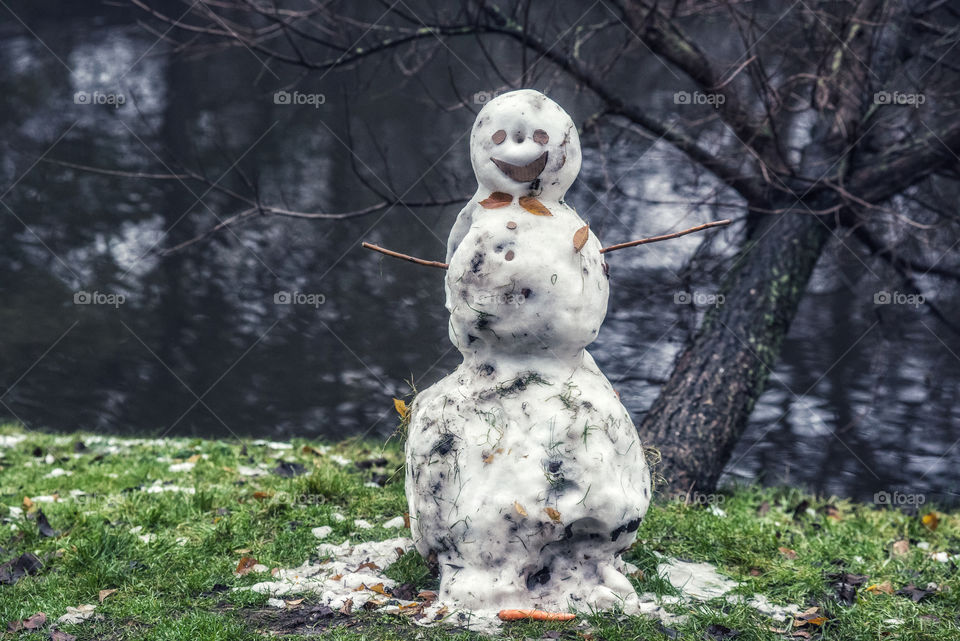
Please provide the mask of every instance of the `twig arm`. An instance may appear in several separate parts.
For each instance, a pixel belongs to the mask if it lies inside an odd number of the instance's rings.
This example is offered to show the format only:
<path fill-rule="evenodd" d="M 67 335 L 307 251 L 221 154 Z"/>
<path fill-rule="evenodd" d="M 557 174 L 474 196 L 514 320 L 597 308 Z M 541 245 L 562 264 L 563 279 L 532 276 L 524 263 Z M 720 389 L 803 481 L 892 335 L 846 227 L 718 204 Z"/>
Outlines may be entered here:
<path fill-rule="evenodd" d="M 449 265 L 443 262 L 425 260 L 383 248 L 377 245 L 363 241 L 362 247 L 390 256 L 425 266 L 447 269 Z"/>
<path fill-rule="evenodd" d="M 600 250 L 601 254 L 617 250 L 671 239 L 683 236 L 692 233 L 698 232 L 709 228 L 729 225 L 732 221 L 728 219 L 718 221 L 714 221 L 674 233 L 651 237 L 622 243 L 609 246 Z"/>

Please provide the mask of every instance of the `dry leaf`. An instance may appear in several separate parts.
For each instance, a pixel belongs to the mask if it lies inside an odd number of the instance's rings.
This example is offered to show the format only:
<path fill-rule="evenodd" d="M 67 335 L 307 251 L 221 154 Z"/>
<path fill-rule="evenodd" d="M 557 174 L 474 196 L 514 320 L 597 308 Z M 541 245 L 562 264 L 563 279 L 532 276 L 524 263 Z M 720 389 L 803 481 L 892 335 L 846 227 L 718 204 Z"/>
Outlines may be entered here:
<path fill-rule="evenodd" d="M 938 526 L 940 521 L 939 516 L 936 512 L 930 512 L 922 517 L 922 522 L 929 530 L 934 531 L 936 530 Z"/>
<path fill-rule="evenodd" d="M 374 585 L 366 588 L 366 589 L 382 595 L 388 595 L 384 587 L 384 583 L 378 583 Z"/>
<path fill-rule="evenodd" d="M 23 501 L 23 505 L 27 510 L 31 510 L 34 506 L 34 502 L 28 496 L 24 496 Z"/>
<path fill-rule="evenodd" d="M 551 519 L 553 521 L 558 523 L 562 520 L 560 512 L 553 508 L 549 507 L 545 507 L 544 510 Z"/>
<path fill-rule="evenodd" d="M 513 198 L 511 194 L 500 192 L 492 192 L 490 196 L 479 203 L 484 209 L 491 209 L 500 208 L 509 205 L 512 201 Z"/>
<path fill-rule="evenodd" d="M 307 454 L 312 454 L 316 456 L 321 456 L 324 454 L 320 450 L 312 446 L 308 445 L 304 445 L 301 450 L 302 453 Z"/>
<path fill-rule="evenodd" d="M 404 520 L 404 528 L 409 530 L 411 525 L 410 521 L 410 517 L 409 513 L 405 513 L 403 516 Z"/>
<path fill-rule="evenodd" d="M 575 252 L 580 252 L 589 238 L 589 223 L 576 231 L 573 237 L 573 244 Z"/>
<path fill-rule="evenodd" d="M 778 549 L 784 557 L 790 560 L 793 560 L 797 558 L 797 554 L 796 551 L 785 547 L 779 547 Z"/>
<path fill-rule="evenodd" d="M 43 627 L 45 624 L 47 619 L 46 614 L 42 612 L 39 612 L 23 620 L 16 620 L 8 623 L 7 632 L 18 632 L 22 630 L 34 630 Z"/>
<path fill-rule="evenodd" d="M 253 498 L 260 501 L 265 500 L 273 496 L 273 493 L 261 491 L 257 491 L 252 494 Z"/>
<path fill-rule="evenodd" d="M 117 589 L 105 589 L 100 591 L 98 596 L 100 604 L 108 597 L 117 591 Z"/>
<path fill-rule="evenodd" d="M 515 501 L 514 507 L 517 513 L 523 517 L 527 517 L 528 515 L 526 509 L 522 505 Z"/>
<path fill-rule="evenodd" d="M 490 454 L 488 455 L 482 459 L 485 464 L 490 464 L 493 462 L 494 458 L 494 454 Z"/>
<path fill-rule="evenodd" d="M 406 419 L 409 415 L 410 411 L 404 400 L 395 398 L 393 400 L 395 409 L 402 419 Z"/>
<path fill-rule="evenodd" d="M 187 462 L 191 463 L 195 463 L 199 462 L 202 458 L 200 454 L 194 454 L 187 459 Z"/>
<path fill-rule="evenodd" d="M 251 552 L 251 549 L 245 548 L 242 548 L 233 550 L 235 554 L 245 555 Z"/>
<path fill-rule="evenodd" d="M 769 501 L 763 501 L 757 510 L 757 516 L 763 516 L 770 512 L 770 505 Z"/>
<path fill-rule="evenodd" d="M 355 571 L 358 571 L 362 569 L 369 569 L 375 571 L 379 570 L 380 568 L 378 565 L 372 562 L 365 562 L 357 567 Z"/>
<path fill-rule="evenodd" d="M 437 593 L 432 591 L 427 590 L 423 590 L 418 593 L 417 597 L 426 601 L 433 601 L 437 599 Z"/>
<path fill-rule="evenodd" d="M 552 216 L 552 214 L 547 207 L 544 206 L 536 197 L 525 196 L 519 198 L 518 202 L 525 210 L 533 214 L 541 216 Z"/>
<path fill-rule="evenodd" d="M 255 558 L 248 556 L 243 556 L 240 560 L 235 571 L 236 574 L 242 576 L 251 572 L 253 567 L 259 563 Z"/>
<path fill-rule="evenodd" d="M 298 598 L 300 599 L 288 600 L 284 600 L 285 605 L 289 608 L 294 608 L 300 605 L 304 600 L 304 598 Z"/>
<path fill-rule="evenodd" d="M 349 616 L 352 612 L 353 602 L 352 598 L 346 600 L 343 605 L 340 609 L 340 613 Z"/>
<path fill-rule="evenodd" d="M 909 549 L 909 543 L 907 539 L 902 539 L 895 542 L 892 547 L 892 553 L 895 555 L 904 555 L 908 553 Z"/>
<path fill-rule="evenodd" d="M 888 580 L 881 583 L 871 585 L 864 589 L 870 593 L 875 594 L 884 593 L 889 595 L 893 595 L 893 588 L 891 582 Z"/>
<path fill-rule="evenodd" d="M 55 630 L 51 630 L 49 637 L 50 641 L 76 641 L 76 636 L 67 633 L 60 630 L 53 629 Z"/>

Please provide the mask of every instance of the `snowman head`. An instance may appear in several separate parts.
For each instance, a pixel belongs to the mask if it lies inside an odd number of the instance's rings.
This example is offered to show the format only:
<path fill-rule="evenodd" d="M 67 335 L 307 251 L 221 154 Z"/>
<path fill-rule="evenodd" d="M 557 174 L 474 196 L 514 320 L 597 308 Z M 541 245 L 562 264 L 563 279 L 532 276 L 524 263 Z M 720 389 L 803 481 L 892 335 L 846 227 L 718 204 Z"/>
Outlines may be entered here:
<path fill-rule="evenodd" d="M 560 200 L 576 178 L 581 165 L 581 154 L 578 133 L 570 116 L 556 103 L 544 95 L 534 90 L 517 90 L 499 96 L 486 104 L 477 116 L 471 135 L 471 160 L 481 191 L 504 192 L 516 197 L 532 195 L 547 200 Z"/>

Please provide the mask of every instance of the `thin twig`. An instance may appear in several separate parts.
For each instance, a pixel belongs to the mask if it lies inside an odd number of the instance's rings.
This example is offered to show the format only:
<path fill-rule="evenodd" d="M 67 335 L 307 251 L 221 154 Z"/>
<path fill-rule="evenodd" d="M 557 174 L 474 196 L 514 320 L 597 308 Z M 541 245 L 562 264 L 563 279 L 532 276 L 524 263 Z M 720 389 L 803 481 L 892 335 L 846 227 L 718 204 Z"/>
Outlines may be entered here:
<path fill-rule="evenodd" d="M 732 220 L 728 219 L 718 221 L 714 221 L 674 233 L 631 241 L 614 245 L 601 249 L 599 253 L 605 253 L 621 249 L 675 238 L 714 227 L 725 226 L 731 224 Z"/>
<path fill-rule="evenodd" d="M 714 221 L 675 233 L 647 238 L 611 246 L 600 250 L 600 254 L 616 250 L 675 238 L 714 227 L 730 225 L 733 220 L 725 219 L 718 221 Z M 362 247 L 393 257 L 401 259 L 421 265 L 432 267 L 447 269 L 450 264 L 437 261 L 429 261 L 386 249 L 371 243 L 363 242 Z"/>
<path fill-rule="evenodd" d="M 435 261 L 431 261 L 418 258 L 383 248 L 367 242 L 363 242 L 362 245 L 365 248 L 376 251 L 389 256 L 401 259 L 421 265 L 446 269 L 450 266 L 446 263 Z"/>

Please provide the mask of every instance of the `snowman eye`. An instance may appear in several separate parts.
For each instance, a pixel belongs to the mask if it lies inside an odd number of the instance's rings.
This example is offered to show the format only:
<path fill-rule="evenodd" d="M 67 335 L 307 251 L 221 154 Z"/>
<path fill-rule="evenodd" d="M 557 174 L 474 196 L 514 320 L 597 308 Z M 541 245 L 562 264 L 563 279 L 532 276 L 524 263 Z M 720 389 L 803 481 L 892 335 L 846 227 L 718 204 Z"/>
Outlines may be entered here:
<path fill-rule="evenodd" d="M 506 132 L 503 130 L 497 130 L 492 136 L 492 140 L 495 144 L 499 145 L 505 140 L 506 136 Z"/>
<path fill-rule="evenodd" d="M 533 139 L 536 143 L 541 144 L 546 144 L 549 142 L 549 138 L 548 133 L 541 129 L 536 129 L 533 134 Z"/>

